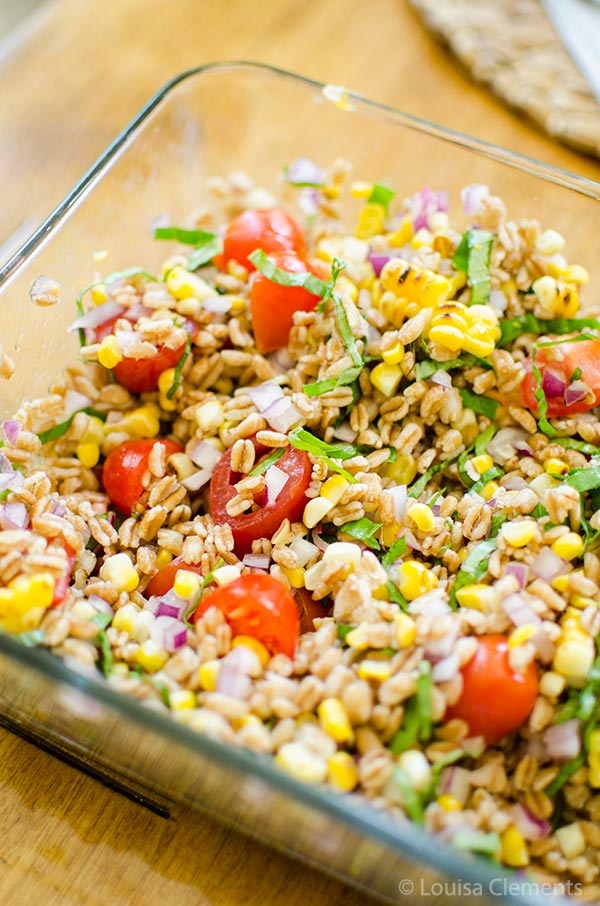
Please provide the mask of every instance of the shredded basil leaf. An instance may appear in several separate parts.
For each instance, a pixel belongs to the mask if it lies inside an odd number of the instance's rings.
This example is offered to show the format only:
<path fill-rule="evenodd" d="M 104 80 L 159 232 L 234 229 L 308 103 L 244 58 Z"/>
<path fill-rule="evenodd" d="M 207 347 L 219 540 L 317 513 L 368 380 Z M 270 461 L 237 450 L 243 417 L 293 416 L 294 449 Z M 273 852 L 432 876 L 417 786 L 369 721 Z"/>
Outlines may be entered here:
<path fill-rule="evenodd" d="M 367 200 L 370 204 L 377 204 L 384 208 L 386 215 L 389 211 L 389 206 L 396 194 L 394 190 L 380 183 L 375 183 Z"/>
<path fill-rule="evenodd" d="M 44 644 L 45 640 L 45 629 L 34 629 L 31 630 L 12 635 L 11 638 L 15 641 L 27 647 L 35 647 Z"/>
<path fill-rule="evenodd" d="M 222 240 L 216 236 L 213 240 L 209 241 L 198 247 L 191 252 L 188 258 L 188 270 L 194 271 L 212 261 L 215 256 L 221 253 L 222 249 Z"/>
<path fill-rule="evenodd" d="M 343 461 L 363 454 L 363 449 L 354 445 L 342 443 L 330 444 L 313 435 L 304 428 L 296 428 L 289 432 L 288 437 L 290 443 L 297 448 L 313 454 L 317 456 L 326 456 L 341 460 Z"/>
<path fill-rule="evenodd" d="M 488 482 L 493 480 L 503 475 L 504 473 L 502 469 L 496 466 L 494 466 L 488 470 L 471 486 L 470 491 L 479 494 Z"/>
<path fill-rule="evenodd" d="M 97 612 L 89 621 L 90 623 L 99 627 L 100 630 L 104 630 L 111 622 L 112 617 L 109 613 Z"/>
<path fill-rule="evenodd" d="M 194 624 L 189 621 L 189 618 L 195 611 L 202 599 L 206 588 L 214 579 L 214 572 L 221 567 L 224 563 L 223 559 L 219 559 L 212 570 L 209 571 L 202 581 L 196 597 L 184 614 L 182 620 L 188 628 L 194 628 Z"/>
<path fill-rule="evenodd" d="M 497 832 L 485 832 L 474 830 L 459 830 L 454 834 L 450 840 L 450 844 L 455 848 L 485 854 L 493 855 L 498 853 L 500 849 L 500 838 Z"/>
<path fill-rule="evenodd" d="M 408 490 L 408 496 L 412 498 L 417 498 L 425 489 L 433 476 L 444 469 L 458 458 L 460 454 L 455 454 L 442 462 L 430 467 Z"/>
<path fill-rule="evenodd" d="M 547 418 L 548 406 L 547 400 L 542 385 L 542 374 L 536 363 L 535 359 L 537 351 L 537 346 L 532 347 L 532 371 L 535 381 L 534 396 L 538 404 L 538 428 L 549 437 L 560 433 L 549 422 Z"/>
<path fill-rule="evenodd" d="M 332 289 L 331 283 L 322 280 L 309 272 L 288 272 L 276 266 L 268 257 L 264 251 L 257 249 L 247 256 L 248 258 L 263 275 L 276 284 L 291 287 L 301 287 L 313 294 L 323 299 L 327 298 L 331 295 Z"/>
<path fill-rule="evenodd" d="M 386 584 L 386 588 L 390 602 L 398 605 L 403 611 L 408 612 L 408 603 L 395 584 L 391 579 Z"/>
<path fill-rule="evenodd" d="M 408 702 L 405 709 L 402 727 L 397 732 L 394 736 L 390 744 L 390 750 L 392 754 L 397 755 L 409 749 L 415 744 L 419 732 L 420 722 L 420 718 L 416 696 L 412 696 Z"/>
<path fill-rule="evenodd" d="M 490 538 L 485 541 L 481 542 L 470 551 L 457 574 L 449 596 L 449 604 L 455 610 L 457 606 L 456 592 L 465 586 L 475 583 L 484 576 L 487 571 L 491 553 L 496 549 L 496 542 L 495 538 Z"/>
<path fill-rule="evenodd" d="M 480 434 L 475 442 L 475 454 L 478 456 L 487 452 L 487 448 L 495 433 L 496 429 L 494 425 L 491 425 Z"/>
<path fill-rule="evenodd" d="M 573 371 L 569 377 L 569 383 L 571 383 L 578 380 L 582 377 L 582 370 L 578 365 Z"/>
<path fill-rule="evenodd" d="M 500 404 L 495 400 L 472 392 L 462 387 L 459 391 L 463 405 L 468 408 L 477 413 L 488 417 L 491 421 L 495 421 Z"/>
<path fill-rule="evenodd" d="M 592 455 L 600 455 L 600 447 L 594 445 L 586 442 L 577 440 L 571 437 L 558 437 L 553 438 L 553 442 L 562 446 L 567 449 L 573 449 L 585 454 Z"/>
<path fill-rule="evenodd" d="M 495 539 L 501 527 L 508 519 L 507 514 L 501 513 L 497 513 L 492 516 L 490 531 L 490 539 Z"/>
<path fill-rule="evenodd" d="M 182 378 L 182 371 L 185 363 L 191 352 L 191 336 L 188 330 L 184 349 L 174 369 L 173 381 L 166 394 L 167 399 L 171 400 L 181 384 Z"/>
<path fill-rule="evenodd" d="M 337 638 L 344 643 L 347 635 L 357 626 L 351 624 L 347 624 L 339 623 L 337 626 Z"/>
<path fill-rule="evenodd" d="M 528 313 L 524 315 L 502 320 L 500 324 L 501 336 L 497 346 L 506 346 L 511 344 L 525 333 L 565 335 L 571 333 L 580 333 L 586 328 L 600 330 L 600 320 L 592 318 L 558 319 L 545 320 L 537 318 L 533 314 Z"/>
<path fill-rule="evenodd" d="M 106 676 L 110 675 L 112 668 L 112 651 L 110 642 L 107 637 L 104 629 L 100 629 L 95 639 L 100 651 L 100 659 L 102 672 Z"/>
<path fill-rule="evenodd" d="M 574 488 L 581 493 L 600 488 L 600 463 L 583 469 L 575 469 L 571 471 L 565 479 L 566 484 Z"/>
<path fill-rule="evenodd" d="M 579 755 L 564 764 L 556 777 L 548 786 L 544 788 L 544 792 L 551 797 L 555 795 L 570 778 L 582 766 L 585 761 L 586 756 L 586 752 L 582 751 Z"/>
<path fill-rule="evenodd" d="M 488 231 L 480 229 L 471 229 L 464 234 L 457 248 L 453 258 L 453 263 L 456 268 L 465 272 L 472 290 L 470 304 L 486 304 L 489 300 L 491 282 L 490 275 L 490 260 L 494 234 Z"/>
<path fill-rule="evenodd" d="M 493 364 L 486 359 L 481 358 L 469 353 L 467 353 L 457 358 L 443 363 L 428 359 L 421 361 L 416 364 L 416 380 L 427 380 L 438 371 L 451 371 L 462 367 L 479 366 L 489 370 L 493 370 Z"/>
<path fill-rule="evenodd" d="M 255 477 L 262 474 L 272 465 L 282 458 L 285 453 L 285 450 L 281 448 L 276 448 L 263 459 L 259 461 L 249 473 L 247 477 Z"/>
<path fill-rule="evenodd" d="M 218 238 L 216 234 L 199 229 L 187 229 L 173 226 L 161 227 L 155 229 L 154 236 L 155 240 L 172 240 L 177 241 L 183 244 L 195 246 L 201 245 L 213 239 Z"/>
<path fill-rule="evenodd" d="M 354 366 L 362 369 L 364 362 L 362 357 L 358 350 L 354 336 L 351 331 L 345 310 L 341 301 L 338 296 L 333 295 L 334 302 L 339 333 L 351 357 Z"/>
<path fill-rule="evenodd" d="M 416 823 L 422 824 L 424 819 L 422 801 L 406 771 L 401 766 L 396 766 L 393 771 L 393 781 L 399 789 L 402 795 L 402 804 L 409 818 Z"/>
<path fill-rule="evenodd" d="M 432 733 L 432 718 L 431 699 L 433 683 L 431 672 L 431 666 L 430 662 L 426 660 L 422 660 L 419 665 L 419 676 L 417 680 L 416 698 L 420 719 L 419 740 L 425 744 L 430 738 Z"/>
<path fill-rule="evenodd" d="M 402 536 L 397 538 L 389 549 L 382 558 L 382 566 L 387 570 L 407 551 L 408 547 L 406 537 Z"/>
<path fill-rule="evenodd" d="M 361 365 L 346 369 L 337 376 L 312 383 L 304 386 L 304 392 L 308 397 L 318 396 L 331 391 L 340 386 L 347 386 L 352 384 L 360 374 L 363 368 L 362 363 Z"/>
<path fill-rule="evenodd" d="M 361 519 L 344 524 L 339 527 L 339 531 L 350 535 L 363 543 L 368 547 L 373 550 L 379 551 L 381 548 L 379 543 L 375 536 L 384 523 L 376 523 L 366 517 L 362 517 Z"/>
<path fill-rule="evenodd" d="M 538 503 L 534 509 L 531 513 L 532 518 L 539 519 L 548 516 L 548 512 L 542 504 Z"/>
<path fill-rule="evenodd" d="M 42 445 L 57 439 L 58 439 L 66 434 L 70 427 L 76 415 L 82 412 L 99 419 L 104 422 L 106 419 L 106 414 L 99 411 L 92 407 L 85 407 L 75 412 L 65 421 L 37 434 Z"/>

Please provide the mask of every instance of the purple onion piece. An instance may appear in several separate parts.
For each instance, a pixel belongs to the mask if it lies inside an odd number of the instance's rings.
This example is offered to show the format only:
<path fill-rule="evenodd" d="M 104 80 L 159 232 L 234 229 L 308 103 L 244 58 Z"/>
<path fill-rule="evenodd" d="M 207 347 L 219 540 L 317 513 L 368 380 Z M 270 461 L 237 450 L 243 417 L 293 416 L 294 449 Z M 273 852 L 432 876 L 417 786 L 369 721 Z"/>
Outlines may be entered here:
<path fill-rule="evenodd" d="M 424 228 L 428 227 L 430 215 L 439 212 L 448 212 L 448 193 L 444 191 L 436 192 L 426 185 L 422 190 L 414 195 L 411 201 L 411 217 L 415 231 Z"/>
<path fill-rule="evenodd" d="M 549 727 L 543 734 L 543 741 L 548 755 L 551 759 L 568 761 L 578 756 L 581 750 L 581 731 L 579 719 L 574 718 L 562 723 Z"/>
<path fill-rule="evenodd" d="M 537 627 L 541 627 L 541 619 L 535 612 L 524 596 L 518 593 L 514 593 L 509 595 L 502 600 L 502 607 L 512 623 L 516 626 L 527 624 L 533 625 Z"/>
<path fill-rule="evenodd" d="M 563 399 L 565 392 L 566 384 L 564 378 L 559 374 L 553 371 L 546 366 L 543 371 L 542 384 L 542 389 L 545 395 L 549 399 Z"/>
<path fill-rule="evenodd" d="M 68 331 L 72 332 L 79 329 L 96 328 L 115 317 L 122 315 L 123 317 L 126 310 L 111 299 L 100 305 L 96 306 L 71 324 Z"/>
<path fill-rule="evenodd" d="M 3 530 L 23 530 L 27 528 L 29 521 L 29 515 L 26 506 L 19 501 L 14 503 L 5 503 L 0 506 L 0 524 Z"/>
<path fill-rule="evenodd" d="M 525 839 L 533 841 L 541 839 L 547 836 L 551 830 L 551 825 L 546 821 L 542 819 L 538 819 L 530 810 L 520 803 L 518 803 L 508 809 L 515 825 Z"/>
<path fill-rule="evenodd" d="M 11 445 L 16 444 L 21 430 L 21 424 L 13 420 L 5 420 L 2 424 L 6 439 Z"/>
<path fill-rule="evenodd" d="M 370 251 L 368 255 L 368 260 L 372 266 L 376 277 L 379 277 L 383 268 L 393 257 L 391 253 Z"/>
<path fill-rule="evenodd" d="M 524 564 L 512 562 L 507 565 L 506 574 L 514 576 L 519 583 L 519 590 L 522 590 L 526 586 L 528 575 L 528 567 Z"/>
<path fill-rule="evenodd" d="M 481 209 L 483 200 L 489 196 L 489 189 L 487 185 L 481 184 L 472 184 L 461 189 L 461 200 L 465 213 L 469 216 L 476 215 Z"/>
<path fill-rule="evenodd" d="M 325 171 L 310 159 L 306 157 L 299 157 L 290 163 L 285 172 L 285 179 L 289 184 L 298 185 L 323 186 L 325 183 Z"/>
<path fill-rule="evenodd" d="M 535 575 L 547 582 L 553 581 L 552 580 L 570 570 L 569 564 L 548 547 L 543 547 L 531 564 L 531 569 Z"/>
<path fill-rule="evenodd" d="M 564 401 L 567 406 L 574 404 L 585 399 L 592 392 L 588 385 L 581 381 L 574 381 L 566 387 L 564 394 Z"/>
<path fill-rule="evenodd" d="M 256 407 L 259 413 L 263 412 L 275 401 L 284 397 L 284 393 L 280 386 L 274 381 L 266 381 L 258 385 L 248 388 L 246 392 Z"/>

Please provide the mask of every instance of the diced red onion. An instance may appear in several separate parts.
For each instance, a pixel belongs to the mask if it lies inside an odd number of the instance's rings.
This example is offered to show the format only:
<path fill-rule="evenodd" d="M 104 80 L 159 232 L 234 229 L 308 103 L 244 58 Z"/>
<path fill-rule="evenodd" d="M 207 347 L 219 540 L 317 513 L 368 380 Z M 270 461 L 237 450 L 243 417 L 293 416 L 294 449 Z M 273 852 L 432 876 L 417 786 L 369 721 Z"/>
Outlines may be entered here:
<path fill-rule="evenodd" d="M 523 429 L 511 427 L 499 429 L 487 446 L 487 452 L 496 464 L 503 465 L 515 455 L 516 448 L 516 444 L 521 441 L 526 442 L 528 435 Z"/>
<path fill-rule="evenodd" d="M 319 209 L 319 195 L 317 189 L 306 187 L 300 191 L 298 198 L 298 204 L 302 212 L 308 217 L 314 217 L 317 213 Z"/>
<path fill-rule="evenodd" d="M 232 302 L 231 299 L 224 295 L 223 296 L 216 294 L 213 296 L 208 296 L 202 300 L 201 305 L 206 311 L 216 314 L 224 314 L 230 311 L 232 306 Z"/>
<path fill-rule="evenodd" d="M 483 200 L 490 196 L 488 185 L 480 184 L 472 184 L 461 189 L 461 200 L 465 213 L 470 216 L 476 215 L 481 210 Z"/>
<path fill-rule="evenodd" d="M 0 473 L 12 474 L 15 471 L 12 464 L 8 458 L 5 453 L 0 450 Z"/>
<path fill-rule="evenodd" d="M 511 476 L 501 481 L 502 486 L 507 490 L 521 490 L 529 488 L 529 484 L 522 477 L 518 476 Z"/>
<path fill-rule="evenodd" d="M 348 422 L 342 422 L 333 432 L 333 437 L 346 443 L 352 443 L 355 441 L 358 432 L 353 430 Z"/>
<path fill-rule="evenodd" d="M 169 652 L 174 652 L 185 645 L 187 641 L 187 628 L 185 624 L 178 620 L 174 620 L 164 631 L 164 648 Z"/>
<path fill-rule="evenodd" d="M 548 835 L 551 830 L 551 826 L 547 821 L 538 818 L 522 804 L 518 804 L 511 806 L 508 810 L 516 827 L 526 840 L 532 841 L 541 839 Z"/>
<path fill-rule="evenodd" d="M 61 504 L 55 501 L 52 506 L 52 514 L 62 517 L 67 514 L 67 509 Z"/>
<path fill-rule="evenodd" d="M 315 545 L 320 551 L 325 552 L 329 546 L 320 536 L 320 532 L 315 529 L 314 528 L 311 534 L 312 540 Z"/>
<path fill-rule="evenodd" d="M 395 485 L 386 489 L 385 493 L 389 494 L 393 499 L 395 516 L 397 520 L 401 520 L 404 516 L 407 503 L 407 485 Z"/>
<path fill-rule="evenodd" d="M 204 469 L 199 470 L 181 481 L 181 483 L 188 491 L 195 492 L 204 487 L 210 480 L 212 476 L 212 472 Z"/>
<path fill-rule="evenodd" d="M 411 200 L 411 217 L 414 229 L 417 230 L 428 227 L 430 214 L 431 215 L 440 211 L 444 212 L 448 212 L 448 193 L 445 191 L 436 192 L 426 185 L 422 190 L 414 195 Z"/>
<path fill-rule="evenodd" d="M 306 563 L 318 554 L 319 550 L 316 545 L 303 538 L 298 538 L 290 544 L 290 548 L 296 556 L 299 567 L 304 567 Z"/>
<path fill-rule="evenodd" d="M 506 295 L 501 289 L 493 289 L 490 291 L 489 304 L 498 315 L 503 315 L 507 308 L 508 302 Z"/>
<path fill-rule="evenodd" d="M 224 659 L 220 661 L 216 689 L 218 693 L 234 698 L 241 699 L 245 699 L 250 690 L 251 682 L 249 675 L 245 672 L 241 670 L 239 664 L 232 660 Z"/>
<path fill-rule="evenodd" d="M 421 546 L 419 542 L 412 533 L 409 529 L 404 529 L 404 536 L 408 547 L 412 550 L 421 551 Z"/>
<path fill-rule="evenodd" d="M 240 644 L 232 648 L 225 657 L 222 662 L 226 662 L 234 665 L 243 673 L 252 676 L 259 675 L 262 671 L 260 660 L 257 654 L 251 648 L 244 644 Z"/>
<path fill-rule="evenodd" d="M 432 504 L 430 508 L 434 516 L 439 516 L 441 512 L 441 505 L 442 501 L 440 500 Z M 491 500 L 486 503 L 489 507 L 491 504 Z"/>
<path fill-rule="evenodd" d="M 187 607 L 189 602 L 181 598 L 171 589 L 163 595 L 148 598 L 144 604 L 144 609 L 158 616 L 165 616 L 181 618 Z M 160 614 L 158 612 L 160 608 L 164 608 Z"/>
<path fill-rule="evenodd" d="M 21 426 L 20 423 L 13 420 L 5 420 L 2 424 L 6 439 L 11 445 L 16 444 L 21 430 Z"/>
<path fill-rule="evenodd" d="M 520 626 L 526 624 L 541 627 L 541 619 L 534 611 L 531 606 L 522 594 L 514 593 L 509 595 L 502 600 L 502 606 L 506 614 L 515 626 Z"/>
<path fill-rule="evenodd" d="M 267 499 L 268 504 L 274 503 L 289 480 L 289 475 L 275 465 L 271 465 L 264 474 Z"/>
<path fill-rule="evenodd" d="M 370 251 L 368 255 L 368 260 L 372 266 L 376 277 L 379 277 L 383 268 L 394 256 L 390 253 Z"/>
<path fill-rule="evenodd" d="M 459 660 L 456 654 L 452 653 L 438 662 L 432 667 L 431 675 L 434 682 L 449 682 L 455 677 L 459 669 Z"/>
<path fill-rule="evenodd" d="M 296 408 L 290 398 L 286 397 L 276 400 L 261 413 L 273 430 L 285 433 L 292 427 L 300 421 L 302 417 L 300 413 Z"/>
<path fill-rule="evenodd" d="M 543 547 L 539 553 L 530 565 L 534 574 L 546 582 L 550 582 L 558 576 L 570 570 L 569 564 L 561 558 L 549 547 Z"/>
<path fill-rule="evenodd" d="M 548 755 L 551 759 L 568 761 L 578 756 L 581 749 L 581 744 L 580 721 L 576 718 L 561 723 L 550 727 L 543 733 L 543 741 Z"/>
<path fill-rule="evenodd" d="M 288 347 L 282 347 L 274 352 L 268 357 L 270 362 L 280 374 L 292 368 L 294 363 L 287 348 Z"/>
<path fill-rule="evenodd" d="M 14 471 L 15 472 L 4 472 L 0 473 L 0 491 L 8 490 L 16 490 L 22 487 L 24 480 L 22 473 Z"/>
<path fill-rule="evenodd" d="M 62 420 L 66 420 L 69 418 L 76 412 L 91 405 L 93 401 L 88 396 L 73 390 L 68 390 L 65 395 L 64 400 L 64 407 L 62 416 Z M 123 417 L 121 413 L 119 417 Z"/>
<path fill-rule="evenodd" d="M 515 450 L 523 455 L 528 456 L 533 456 L 533 451 L 530 445 L 524 440 L 519 440 L 515 442 Z"/>
<path fill-rule="evenodd" d="M 568 385 L 566 387 L 564 395 L 564 401 L 567 406 L 571 405 L 584 399 L 591 393 L 590 387 L 582 381 L 578 380 L 572 382 Z"/>
<path fill-rule="evenodd" d="M 195 465 L 209 473 L 212 474 L 216 465 L 220 460 L 223 454 L 213 446 L 204 441 L 195 444 L 192 449 L 188 451 L 188 455 Z"/>
<path fill-rule="evenodd" d="M 69 328 L 70 333 L 79 329 L 95 328 L 101 325 L 115 317 L 123 314 L 125 309 L 112 300 L 108 301 L 99 305 L 94 307 L 85 314 L 74 321 Z"/>
<path fill-rule="evenodd" d="M 15 503 L 7 503 L 0 505 L 0 524 L 3 530 L 21 530 L 26 529 L 29 522 L 29 515 L 26 507 L 23 503 L 17 502 Z"/>
<path fill-rule="evenodd" d="M 290 184 L 308 183 L 321 186 L 325 184 L 325 171 L 310 159 L 305 157 L 299 157 L 290 163 L 285 172 L 285 180 Z"/>
<path fill-rule="evenodd" d="M 444 635 L 437 637 L 429 637 L 425 640 L 424 647 L 425 652 L 429 659 L 433 659 L 436 661 L 446 659 L 452 652 L 459 634 L 460 628 L 456 621 L 454 622 L 449 630 Z M 432 608 L 430 607 L 423 611 L 427 616 L 432 615 Z M 435 611 L 436 606 L 432 601 L 433 610 Z"/>
<path fill-rule="evenodd" d="M 98 595 L 92 594 L 87 599 L 88 603 L 92 605 L 97 612 L 104 613 L 112 617 L 114 614 L 114 610 L 109 603 Z"/>
<path fill-rule="evenodd" d="M 555 650 L 554 644 L 542 627 L 528 640 L 533 644 L 540 658 L 543 663 L 549 663 L 553 658 Z"/>
<path fill-rule="evenodd" d="M 284 398 L 284 393 L 281 387 L 274 381 L 265 381 L 258 385 L 247 388 L 247 393 L 259 413 L 264 412 L 274 401 Z"/>
<path fill-rule="evenodd" d="M 451 378 L 448 372 L 441 370 L 437 370 L 431 377 L 431 381 L 436 384 L 446 388 L 451 388 Z"/>
<path fill-rule="evenodd" d="M 506 574 L 515 577 L 519 583 L 519 590 L 522 590 L 526 584 L 528 576 L 528 567 L 524 564 L 512 562 L 507 565 Z"/>
<path fill-rule="evenodd" d="M 177 619 L 180 615 L 181 607 L 181 601 L 176 602 L 178 603 L 167 601 L 162 598 L 159 602 L 155 612 L 155 616 L 164 616 Z"/>
<path fill-rule="evenodd" d="M 543 369 L 542 384 L 542 389 L 545 395 L 549 399 L 562 399 L 565 393 L 566 384 L 564 378 L 559 374 L 547 367 Z"/>
<path fill-rule="evenodd" d="M 249 553 L 244 555 L 242 562 L 246 567 L 258 569 L 268 570 L 270 565 L 270 557 L 265 554 L 255 554 Z"/>
<path fill-rule="evenodd" d="M 152 314 L 152 310 L 140 302 L 136 302 L 135 304 L 126 309 L 123 313 L 122 317 L 134 323 L 143 317 L 150 317 Z"/>
<path fill-rule="evenodd" d="M 419 597 L 409 604 L 409 612 L 412 614 L 426 614 L 428 617 L 446 615 L 452 611 L 440 588 Z M 445 652 L 433 656 L 429 659 L 438 659 L 450 652 Z M 458 632 L 458 626 L 455 626 L 456 631 Z"/>
<path fill-rule="evenodd" d="M 468 797 L 470 790 L 470 772 L 467 770 L 458 766 L 452 765 L 445 768 L 440 772 L 439 789 L 441 793 L 452 796 L 460 802 L 465 803 Z"/>

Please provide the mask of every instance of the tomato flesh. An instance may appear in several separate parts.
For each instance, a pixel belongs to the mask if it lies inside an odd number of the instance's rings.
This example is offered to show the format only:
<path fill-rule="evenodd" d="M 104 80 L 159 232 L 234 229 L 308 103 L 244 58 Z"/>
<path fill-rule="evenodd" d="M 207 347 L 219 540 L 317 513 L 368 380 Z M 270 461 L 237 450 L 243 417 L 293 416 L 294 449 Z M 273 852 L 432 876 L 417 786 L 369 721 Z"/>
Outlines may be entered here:
<path fill-rule="evenodd" d="M 325 607 L 321 601 L 315 601 L 308 590 L 304 588 L 296 589 L 295 598 L 300 614 L 300 630 L 302 634 L 315 631 L 314 620 L 327 617 L 329 613 L 329 609 Z"/>
<path fill-rule="evenodd" d="M 559 343 L 553 346 L 538 348 L 535 357 L 535 363 L 544 379 L 545 370 L 549 369 L 564 384 L 568 393 L 571 375 L 578 369 L 582 372 L 577 380 L 582 382 L 590 389 L 584 398 L 567 404 L 564 394 L 554 397 L 545 392 L 548 409 L 547 416 L 552 417 L 562 417 L 585 412 L 600 404 L 600 339 L 568 343 Z M 535 397 L 536 382 L 532 369 L 531 357 L 525 361 L 526 374 L 521 386 L 521 397 L 523 405 L 538 416 L 538 403 Z"/>
<path fill-rule="evenodd" d="M 296 311 L 313 311 L 320 298 L 301 287 L 292 287 L 280 285 L 269 279 L 263 273 L 256 273 L 250 293 L 253 328 L 257 349 L 262 355 L 288 345 L 290 329 L 293 325 L 293 316 Z M 294 273 L 310 271 L 308 264 L 292 252 L 274 252 L 269 255 L 269 260 L 282 270 Z"/>
<path fill-rule="evenodd" d="M 176 452 L 182 452 L 183 448 L 174 441 L 158 439 L 139 439 L 125 442 L 110 452 L 105 461 L 102 471 L 102 480 L 104 488 L 111 502 L 126 516 L 130 516 L 145 489 L 143 482 L 144 475 L 148 469 L 149 458 L 155 444 L 160 443 L 165 446 L 167 457 Z"/>
<path fill-rule="evenodd" d="M 224 271 L 228 260 L 234 260 L 253 272 L 255 268 L 247 256 L 258 248 L 267 253 L 282 251 L 292 251 L 301 256 L 304 252 L 305 244 L 303 232 L 294 219 L 283 210 L 275 208 L 264 210 L 246 210 L 229 224 L 225 233 L 222 253 L 213 259 L 216 266 Z"/>
<path fill-rule="evenodd" d="M 181 569 L 195 573 L 203 577 L 202 567 L 198 564 L 190 564 L 185 562 L 182 556 L 175 558 L 166 565 L 155 574 L 147 585 L 145 592 L 145 597 L 161 596 L 167 593 L 173 587 L 177 571 Z"/>
<path fill-rule="evenodd" d="M 55 580 L 53 596 L 51 607 L 56 607 L 63 603 L 66 598 L 71 579 L 71 575 L 74 567 L 76 555 L 72 548 L 65 542 L 63 542 L 67 560 L 67 564 L 65 572 Z"/>
<path fill-rule="evenodd" d="M 300 627 L 298 609 L 293 597 L 283 584 L 269 574 L 250 573 L 244 575 L 206 595 L 194 613 L 192 621 L 198 620 L 210 607 L 214 606 L 221 611 L 231 628 L 233 636 L 246 635 L 258 639 L 273 653 L 282 653 L 293 658 Z"/>
<path fill-rule="evenodd" d="M 230 524 L 233 533 L 235 549 L 238 556 L 250 552 L 252 547 L 252 542 L 261 538 L 271 538 L 286 517 L 292 522 L 300 520 L 307 500 L 305 495 L 311 480 L 312 466 L 307 453 L 290 446 L 276 464 L 278 468 L 288 475 L 288 480 L 274 502 L 267 502 L 256 511 L 232 517 L 227 513 L 226 505 L 237 493 L 234 485 L 241 477 L 231 469 L 231 450 L 227 451 L 215 467 L 210 484 L 210 508 L 212 517 L 217 524 Z M 263 452 L 264 448 L 257 447 L 258 451 Z"/>
<path fill-rule="evenodd" d="M 475 655 L 461 670 L 464 682 L 463 691 L 458 702 L 446 711 L 446 720 L 457 718 L 465 721 L 472 736 L 483 736 L 489 745 L 494 744 L 510 733 L 516 730 L 527 721 L 535 705 L 538 693 L 538 679 L 537 670 L 534 663 L 529 663 L 522 673 L 511 669 L 508 658 L 508 639 L 502 635 L 479 636 Z"/>

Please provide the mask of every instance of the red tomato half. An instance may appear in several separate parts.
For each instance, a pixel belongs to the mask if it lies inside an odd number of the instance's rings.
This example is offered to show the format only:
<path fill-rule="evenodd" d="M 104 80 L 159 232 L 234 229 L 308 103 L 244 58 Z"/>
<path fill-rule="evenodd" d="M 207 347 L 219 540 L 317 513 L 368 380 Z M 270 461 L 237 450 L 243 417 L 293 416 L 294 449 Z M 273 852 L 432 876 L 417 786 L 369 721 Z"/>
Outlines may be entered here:
<path fill-rule="evenodd" d="M 227 513 L 226 504 L 237 494 L 234 485 L 241 477 L 231 469 L 231 451 L 226 452 L 216 466 L 211 479 L 210 488 L 210 507 L 212 517 L 217 524 L 230 524 L 233 534 L 236 553 L 240 556 L 251 551 L 252 541 L 262 538 L 271 538 L 286 517 L 292 522 L 300 520 L 307 501 L 305 494 L 310 483 L 312 468 L 308 455 L 304 452 L 290 446 L 275 465 L 289 476 L 289 479 L 273 503 L 268 502 L 256 511 L 232 517 Z M 264 448 L 260 448 L 260 452 L 264 452 Z"/>
<path fill-rule="evenodd" d="M 194 613 L 192 620 L 194 622 L 213 606 L 217 607 L 225 617 L 231 628 L 233 636 L 247 635 L 260 640 L 272 653 L 283 653 L 292 658 L 299 633 L 299 620 L 298 609 L 293 597 L 283 584 L 268 574 L 247 574 L 207 594 Z"/>
<path fill-rule="evenodd" d="M 179 444 L 169 440 L 155 439 L 142 439 L 125 442 L 110 452 L 105 461 L 102 472 L 102 482 L 111 502 L 125 515 L 130 516 L 136 504 L 144 492 L 143 478 L 148 468 L 148 463 L 151 451 L 156 443 L 161 443 L 166 447 L 167 456 L 184 450 Z"/>
<path fill-rule="evenodd" d="M 67 564 L 65 572 L 55 580 L 53 598 L 51 603 L 51 607 L 55 607 L 61 604 L 65 600 L 70 583 L 76 556 L 72 548 L 66 542 L 62 542 L 66 552 Z"/>
<path fill-rule="evenodd" d="M 552 346 L 539 348 L 535 357 L 535 362 L 541 373 L 543 381 L 547 369 L 550 373 L 545 380 L 551 375 L 556 377 L 557 396 L 545 389 L 549 417 L 559 417 L 572 415 L 590 410 L 600 404 L 600 339 L 569 343 L 562 343 Z M 521 397 L 524 406 L 537 415 L 538 411 L 538 404 L 534 394 L 536 383 L 532 370 L 531 357 L 525 363 L 527 373 L 521 385 Z M 579 374 L 578 368 L 581 372 L 580 377 L 570 381 L 574 373 Z M 561 382 L 566 389 L 561 391 Z M 568 402 L 570 396 L 574 399 Z M 582 398 L 576 399 L 579 394 Z"/>
<path fill-rule="evenodd" d="M 290 330 L 293 324 L 293 316 L 296 311 L 313 311 L 320 298 L 301 287 L 290 287 L 277 284 L 261 273 L 257 273 L 252 284 L 250 295 L 254 334 L 258 351 L 263 354 L 287 346 Z M 294 253 L 286 251 L 270 253 L 268 258 L 279 268 L 285 271 L 295 273 L 310 271 L 308 264 Z"/>
<path fill-rule="evenodd" d="M 167 593 L 173 586 L 176 574 L 179 569 L 193 572 L 202 577 L 203 575 L 201 566 L 198 564 L 189 564 L 184 561 L 183 557 L 176 557 L 154 575 L 146 587 L 145 594 L 146 597 L 161 596 Z"/>
<path fill-rule="evenodd" d="M 471 735 L 484 737 L 487 744 L 494 744 L 524 724 L 533 710 L 538 694 L 538 678 L 536 666 L 531 662 L 523 673 L 515 671 L 509 665 L 507 638 L 502 635 L 479 636 L 477 649 L 474 656 L 462 669 L 464 687 L 460 700 L 446 711 L 446 720 L 457 718 L 463 720 L 468 724 Z"/>
<path fill-rule="evenodd" d="M 278 251 L 291 251 L 302 257 L 305 245 L 303 232 L 294 219 L 281 209 L 269 209 L 267 210 L 249 210 L 242 213 L 229 224 L 225 233 L 222 253 L 213 259 L 216 266 L 224 270 L 228 261 L 233 259 L 251 271 L 255 270 L 254 266 L 248 259 L 248 255 L 259 248 L 266 253 Z"/>

